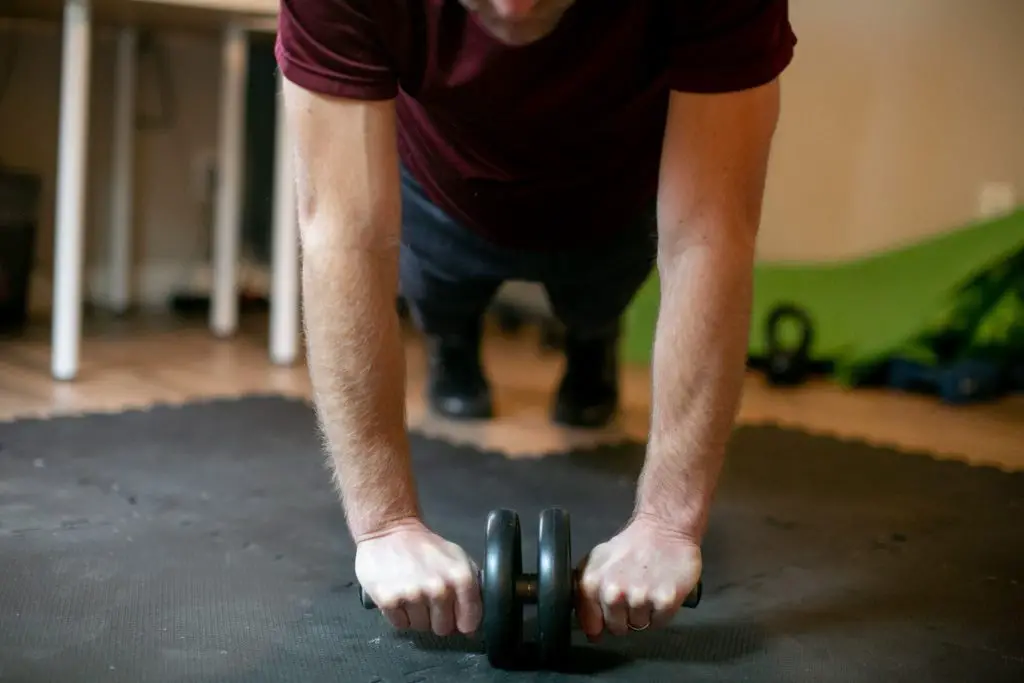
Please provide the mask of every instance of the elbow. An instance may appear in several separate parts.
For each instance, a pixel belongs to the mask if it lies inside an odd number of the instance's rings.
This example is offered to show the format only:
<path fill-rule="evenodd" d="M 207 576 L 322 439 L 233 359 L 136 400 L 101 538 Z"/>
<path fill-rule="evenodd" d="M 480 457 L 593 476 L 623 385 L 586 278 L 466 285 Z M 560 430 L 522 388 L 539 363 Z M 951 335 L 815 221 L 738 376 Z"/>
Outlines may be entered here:
<path fill-rule="evenodd" d="M 297 183 L 296 207 L 300 248 L 303 256 L 313 256 L 320 253 L 359 252 L 374 254 L 383 254 L 396 250 L 400 241 L 400 205 L 397 200 L 393 201 L 368 199 L 365 192 L 340 192 L 336 189 L 321 194 L 313 183 L 304 183 L 300 176 Z"/>
<path fill-rule="evenodd" d="M 711 262 L 722 268 L 752 268 L 756 252 L 757 230 L 756 224 L 744 221 L 734 226 L 720 221 L 702 228 L 695 226 L 674 231 L 659 238 L 657 259 L 662 276 L 678 265 L 696 260 Z"/>
<path fill-rule="evenodd" d="M 316 220 L 319 205 L 317 193 L 311 188 L 302 188 L 300 184 L 296 196 L 296 215 L 300 229 L 300 231 L 305 231 L 316 224 Z"/>
<path fill-rule="evenodd" d="M 304 220 L 299 221 L 299 241 L 301 254 L 304 259 L 314 259 L 326 254 L 360 254 L 376 257 L 384 257 L 397 253 L 400 242 L 400 233 L 396 222 L 377 216 L 356 217 L 347 212 L 322 210 Z"/>

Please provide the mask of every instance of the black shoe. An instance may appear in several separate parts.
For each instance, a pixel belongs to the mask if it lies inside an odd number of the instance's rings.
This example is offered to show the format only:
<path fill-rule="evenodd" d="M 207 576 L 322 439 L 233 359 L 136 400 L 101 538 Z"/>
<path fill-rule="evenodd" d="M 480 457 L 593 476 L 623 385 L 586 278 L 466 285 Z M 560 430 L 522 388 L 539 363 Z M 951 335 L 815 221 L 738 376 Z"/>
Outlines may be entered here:
<path fill-rule="evenodd" d="M 553 414 L 553 421 L 568 427 L 599 428 L 605 426 L 613 419 L 618 407 L 618 364 L 616 336 L 591 340 L 574 339 L 570 332 L 565 339 L 566 370 L 557 393 Z"/>
<path fill-rule="evenodd" d="M 490 389 L 482 370 L 480 359 L 480 334 L 470 334 L 428 338 L 428 369 L 427 397 L 431 408 L 443 416 L 454 419 L 486 419 L 492 417 L 493 411 Z"/>

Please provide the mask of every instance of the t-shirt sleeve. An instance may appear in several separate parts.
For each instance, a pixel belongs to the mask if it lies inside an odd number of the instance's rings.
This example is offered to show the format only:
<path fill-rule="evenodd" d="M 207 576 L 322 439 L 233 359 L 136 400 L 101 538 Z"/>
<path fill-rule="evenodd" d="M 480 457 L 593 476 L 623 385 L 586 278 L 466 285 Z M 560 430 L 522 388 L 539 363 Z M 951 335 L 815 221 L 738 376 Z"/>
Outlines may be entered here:
<path fill-rule="evenodd" d="M 275 55 L 282 75 L 296 85 L 324 95 L 366 100 L 383 100 L 395 97 L 398 90 L 397 76 L 382 40 L 380 28 L 372 15 L 371 4 L 376 0 L 280 0 Z"/>
<path fill-rule="evenodd" d="M 686 92 L 711 93 L 744 90 L 768 83 L 778 76 L 792 61 L 796 39 L 789 20 L 789 0 L 668 0 L 673 8 L 669 54 L 670 89 Z"/>

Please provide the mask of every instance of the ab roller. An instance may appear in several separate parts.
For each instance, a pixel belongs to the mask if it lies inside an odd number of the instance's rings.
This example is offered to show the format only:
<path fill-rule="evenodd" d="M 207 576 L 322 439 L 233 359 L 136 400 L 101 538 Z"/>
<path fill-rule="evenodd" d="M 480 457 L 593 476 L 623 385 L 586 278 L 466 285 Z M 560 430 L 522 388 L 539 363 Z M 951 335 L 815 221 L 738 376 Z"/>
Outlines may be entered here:
<path fill-rule="evenodd" d="M 505 508 L 493 511 L 487 517 L 485 559 L 479 578 L 483 610 L 482 631 L 488 658 L 493 667 L 508 668 L 518 657 L 523 638 L 523 607 L 534 603 L 537 607 L 537 642 L 540 661 L 543 666 L 554 667 L 562 663 L 570 649 L 572 622 L 579 573 L 572 565 L 569 513 L 556 507 L 541 512 L 538 533 L 537 573 L 524 573 L 522 565 L 521 530 L 518 514 Z M 702 586 L 699 582 L 682 605 L 690 608 L 697 607 L 701 597 Z M 365 608 L 374 610 L 377 606 L 359 587 L 360 600 Z"/>

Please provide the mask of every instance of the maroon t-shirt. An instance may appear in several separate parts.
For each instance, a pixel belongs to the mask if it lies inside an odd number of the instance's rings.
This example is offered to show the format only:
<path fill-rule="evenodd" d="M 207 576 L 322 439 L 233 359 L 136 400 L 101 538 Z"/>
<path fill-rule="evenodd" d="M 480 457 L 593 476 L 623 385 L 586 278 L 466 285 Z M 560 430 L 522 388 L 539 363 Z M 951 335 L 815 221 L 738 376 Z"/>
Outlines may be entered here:
<path fill-rule="evenodd" d="M 433 202 L 465 226 L 508 246 L 547 248 L 586 241 L 629 226 L 655 196 L 669 90 L 709 93 L 746 89 L 771 81 L 790 63 L 796 41 L 788 19 L 788 0 L 578 0 L 551 34 L 530 46 L 506 46 L 491 36 L 456 0 L 281 0 L 276 55 L 284 77 L 304 88 L 328 95 L 365 100 L 396 99 L 400 158 Z"/>

